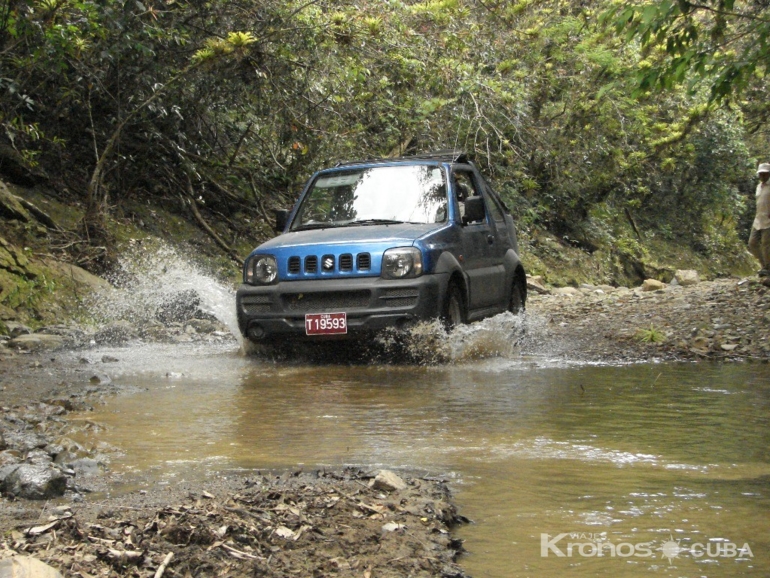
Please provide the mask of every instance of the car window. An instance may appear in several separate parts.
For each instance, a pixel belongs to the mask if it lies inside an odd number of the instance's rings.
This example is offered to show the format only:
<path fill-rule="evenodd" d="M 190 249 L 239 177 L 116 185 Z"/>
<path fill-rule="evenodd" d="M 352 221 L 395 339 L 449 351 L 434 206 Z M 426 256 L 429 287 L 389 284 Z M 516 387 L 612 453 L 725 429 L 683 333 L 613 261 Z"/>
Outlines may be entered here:
<path fill-rule="evenodd" d="M 467 171 L 455 170 L 453 174 L 455 197 L 458 204 L 459 211 L 461 219 L 465 217 L 465 202 L 468 197 L 480 195 L 475 185 L 472 173 Z"/>
<path fill-rule="evenodd" d="M 316 178 L 298 210 L 292 229 L 308 228 L 315 226 L 348 226 L 362 224 L 376 224 L 384 222 L 433 223 L 445 222 L 447 215 L 447 190 L 443 171 L 439 167 L 424 165 L 409 165 L 360 168 L 320 175 Z"/>
<path fill-rule="evenodd" d="M 495 198 L 490 195 L 485 195 L 485 199 L 488 210 L 495 222 L 499 223 L 504 221 L 504 214 L 502 210 L 498 204 Z"/>

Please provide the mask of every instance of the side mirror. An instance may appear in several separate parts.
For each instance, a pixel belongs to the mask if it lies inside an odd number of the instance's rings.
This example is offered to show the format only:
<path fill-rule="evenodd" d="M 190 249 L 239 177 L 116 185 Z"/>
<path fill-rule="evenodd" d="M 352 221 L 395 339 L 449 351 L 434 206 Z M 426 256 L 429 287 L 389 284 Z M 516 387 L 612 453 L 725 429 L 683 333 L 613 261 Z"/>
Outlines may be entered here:
<path fill-rule="evenodd" d="M 465 213 L 463 219 L 464 223 L 468 223 L 485 220 L 486 216 L 484 201 L 481 196 L 470 196 L 465 201 Z"/>
<path fill-rule="evenodd" d="M 275 223 L 274 228 L 276 232 L 281 233 L 285 228 L 288 221 L 290 211 L 285 209 L 276 209 L 275 212 Z"/>

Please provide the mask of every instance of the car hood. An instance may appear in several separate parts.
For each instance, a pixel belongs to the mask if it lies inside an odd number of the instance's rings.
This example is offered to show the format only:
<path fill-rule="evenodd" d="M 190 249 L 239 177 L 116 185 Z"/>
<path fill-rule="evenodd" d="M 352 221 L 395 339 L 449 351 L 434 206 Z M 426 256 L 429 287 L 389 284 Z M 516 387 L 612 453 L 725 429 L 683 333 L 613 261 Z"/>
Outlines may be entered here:
<path fill-rule="evenodd" d="M 328 246 L 369 245 L 410 246 L 416 240 L 446 225 L 444 224 L 404 224 L 391 225 L 368 225 L 309 230 L 284 233 L 266 242 L 258 247 L 256 251 L 261 252 L 285 249 L 289 247 Z"/>

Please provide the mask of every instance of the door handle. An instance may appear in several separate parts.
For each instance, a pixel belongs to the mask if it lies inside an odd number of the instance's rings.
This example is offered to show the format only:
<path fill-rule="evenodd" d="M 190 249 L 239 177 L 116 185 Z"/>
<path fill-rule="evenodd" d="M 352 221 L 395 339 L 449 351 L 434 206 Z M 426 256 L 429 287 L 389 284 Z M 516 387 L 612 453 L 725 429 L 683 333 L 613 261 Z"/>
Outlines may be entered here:
<path fill-rule="evenodd" d="M 494 236 L 492 235 L 488 235 L 487 238 L 488 244 L 490 244 L 490 245 L 494 244 Z"/>

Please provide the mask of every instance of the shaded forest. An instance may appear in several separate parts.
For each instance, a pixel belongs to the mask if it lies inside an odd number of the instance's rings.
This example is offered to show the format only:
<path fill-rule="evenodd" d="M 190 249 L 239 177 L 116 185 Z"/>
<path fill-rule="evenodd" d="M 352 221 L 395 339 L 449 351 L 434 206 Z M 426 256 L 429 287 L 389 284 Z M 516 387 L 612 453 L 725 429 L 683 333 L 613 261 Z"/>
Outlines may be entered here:
<path fill-rule="evenodd" d="M 153 204 L 187 216 L 206 230 L 235 262 L 270 232 L 273 209 L 290 206 L 305 180 L 317 169 L 342 160 L 389 156 L 460 147 L 472 154 L 513 212 L 535 271 L 544 268 L 549 247 L 562 245 L 590 255 L 603 250 L 641 275 L 656 242 L 686 248 L 703 259 L 732 258 L 742 252 L 753 215 L 754 170 L 766 154 L 766 99 L 762 91 L 768 11 L 761 3 L 711 0 L 698 5 L 682 2 L 428 0 L 424 1 L 130 0 L 0 0 L 0 178 L 21 187 L 44 186 L 48 194 L 82 209 L 82 219 L 64 243 L 70 259 L 93 270 L 108 266 L 117 241 L 110 222 L 130 218 L 136 204 Z"/>

